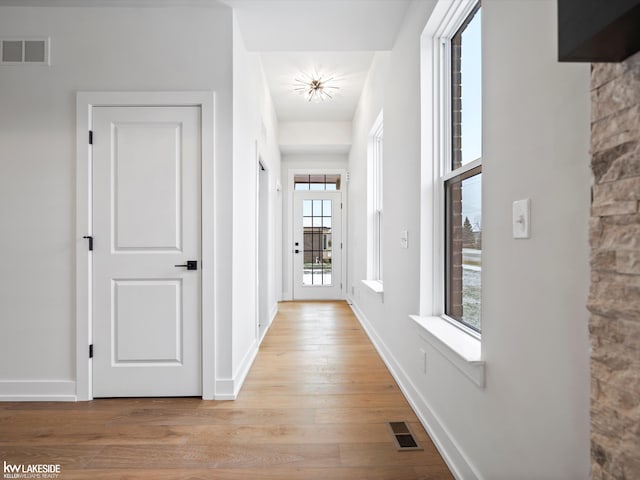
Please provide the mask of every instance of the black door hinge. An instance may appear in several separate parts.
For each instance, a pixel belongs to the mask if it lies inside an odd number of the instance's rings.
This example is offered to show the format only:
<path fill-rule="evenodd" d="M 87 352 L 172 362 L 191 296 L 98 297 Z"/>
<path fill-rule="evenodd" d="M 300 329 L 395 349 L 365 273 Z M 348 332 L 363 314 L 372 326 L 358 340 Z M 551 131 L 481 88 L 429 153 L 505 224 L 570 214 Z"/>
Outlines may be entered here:
<path fill-rule="evenodd" d="M 91 236 L 83 236 L 83 238 L 88 240 L 89 241 L 88 246 L 89 251 L 93 251 L 93 237 Z"/>
<path fill-rule="evenodd" d="M 93 132 L 91 129 L 89 132 L 89 144 L 92 145 L 93 143 Z"/>
<path fill-rule="evenodd" d="M 93 358 L 93 344 L 90 344 L 89 347 L 89 358 Z"/>

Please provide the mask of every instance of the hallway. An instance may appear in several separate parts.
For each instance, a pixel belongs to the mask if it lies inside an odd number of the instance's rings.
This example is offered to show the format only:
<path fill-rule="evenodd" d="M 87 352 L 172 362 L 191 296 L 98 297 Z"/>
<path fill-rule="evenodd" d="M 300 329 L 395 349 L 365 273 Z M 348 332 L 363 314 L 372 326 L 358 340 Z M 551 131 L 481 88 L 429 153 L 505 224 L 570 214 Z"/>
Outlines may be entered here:
<path fill-rule="evenodd" d="M 445 480 L 453 478 L 346 303 L 342 302 L 291 302 L 280 304 L 280 311 L 266 337 L 238 400 L 233 402 L 205 401 L 195 398 L 173 399 L 106 399 L 75 403 L 0 403 L 0 457 L 11 464 L 61 464 L 59 479 L 149 479 L 252 479 L 348 480 L 363 479 Z M 397 452 L 384 422 L 407 420 L 425 451 Z"/>

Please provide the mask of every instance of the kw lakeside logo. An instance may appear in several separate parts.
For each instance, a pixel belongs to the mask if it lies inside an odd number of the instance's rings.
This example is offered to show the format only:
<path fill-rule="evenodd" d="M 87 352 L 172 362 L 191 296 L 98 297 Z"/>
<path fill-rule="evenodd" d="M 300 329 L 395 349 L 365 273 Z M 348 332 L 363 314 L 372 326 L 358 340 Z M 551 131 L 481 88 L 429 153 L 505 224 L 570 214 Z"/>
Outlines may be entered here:
<path fill-rule="evenodd" d="M 61 472 L 61 468 L 60 464 L 12 464 L 5 461 L 3 463 L 3 479 L 55 479 L 59 478 Z"/>

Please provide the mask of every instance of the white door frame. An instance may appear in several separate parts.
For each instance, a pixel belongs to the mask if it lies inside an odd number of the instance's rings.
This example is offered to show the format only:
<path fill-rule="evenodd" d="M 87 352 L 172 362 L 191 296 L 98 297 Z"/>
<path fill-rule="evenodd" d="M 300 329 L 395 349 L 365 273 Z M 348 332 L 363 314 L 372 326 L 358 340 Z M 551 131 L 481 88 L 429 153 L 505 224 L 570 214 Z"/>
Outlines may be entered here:
<path fill-rule="evenodd" d="M 297 301 L 330 300 L 344 299 L 343 286 L 343 279 L 341 270 L 343 266 L 342 257 L 343 252 L 342 225 L 342 203 L 343 192 L 339 190 L 301 190 L 293 192 L 294 207 L 293 222 L 293 232 L 294 252 L 292 260 L 293 299 Z M 315 284 L 312 279 L 310 284 L 305 284 L 305 262 L 307 246 L 307 236 L 305 232 L 304 220 L 305 210 L 304 205 L 307 201 L 315 203 L 319 199 L 322 205 L 321 215 L 324 215 L 324 202 L 328 200 L 331 204 L 331 241 L 330 254 L 331 258 L 330 269 L 331 280 L 330 284 L 325 285 L 323 276 L 323 285 Z M 315 261 L 322 263 L 324 273 L 324 262 L 323 253 L 320 253 L 321 257 L 315 257 Z M 316 213 L 316 208 L 312 208 L 311 216 Z M 312 239 L 312 243 L 318 241 Z"/>
<path fill-rule="evenodd" d="M 341 187 L 343 208 L 342 211 L 342 223 L 341 240 L 344 246 L 341 257 L 341 277 L 340 281 L 342 285 L 341 296 L 344 299 L 347 286 L 347 214 L 348 196 L 347 192 L 348 174 L 347 169 L 333 168 L 312 168 L 308 169 L 302 168 L 288 169 L 287 192 L 287 237 L 286 241 L 287 249 L 287 267 L 286 291 L 283 296 L 283 300 L 293 300 L 293 252 L 294 248 L 293 244 L 294 218 L 294 188 L 295 176 L 299 174 L 340 174 L 341 178 Z"/>
<path fill-rule="evenodd" d="M 201 108 L 201 216 L 201 247 L 202 269 L 201 273 L 202 376 L 202 399 L 213 399 L 215 394 L 215 324 L 214 293 L 214 183 L 214 92 L 78 92 L 76 98 L 76 142 L 77 154 L 76 177 L 76 230 L 75 234 L 76 266 L 76 400 L 89 400 L 93 398 L 91 360 L 89 356 L 89 346 L 92 342 L 92 260 L 87 241 L 82 237 L 92 235 L 92 167 L 92 151 L 88 141 L 89 133 L 92 128 L 92 111 L 95 106 L 196 106 Z"/>

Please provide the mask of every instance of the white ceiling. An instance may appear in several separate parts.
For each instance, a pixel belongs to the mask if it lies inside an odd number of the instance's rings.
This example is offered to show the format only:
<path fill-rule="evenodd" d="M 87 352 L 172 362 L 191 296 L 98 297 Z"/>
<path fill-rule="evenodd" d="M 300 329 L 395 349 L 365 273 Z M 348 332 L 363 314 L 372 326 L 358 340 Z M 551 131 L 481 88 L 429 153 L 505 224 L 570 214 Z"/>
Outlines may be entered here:
<path fill-rule="evenodd" d="M 391 50 L 411 0 L 0 0 L 0 5 L 87 6 L 205 6 L 220 3 L 233 7 L 247 50 L 260 54 L 279 121 L 351 121 L 375 51 Z M 308 102 L 294 92 L 292 86 L 294 78 L 301 72 L 314 72 L 325 74 L 335 74 L 341 89 L 334 99 L 317 104 Z"/>
<path fill-rule="evenodd" d="M 260 54 L 279 121 L 351 121 L 375 51 L 391 50 L 409 4 L 411 0 L 221 0 L 235 9 L 239 27 L 247 49 Z M 293 91 L 293 81 L 302 72 L 328 74 L 335 75 L 340 90 L 333 99 L 318 103 L 309 102 Z"/>
<path fill-rule="evenodd" d="M 267 52 L 260 55 L 279 121 L 351 121 L 374 54 L 373 52 Z M 317 72 L 327 76 L 333 74 L 335 80 L 331 83 L 340 89 L 333 94 L 333 98 L 318 102 L 316 101 L 309 102 L 306 97 L 294 92 L 294 78 L 300 78 L 300 72 Z"/>
<path fill-rule="evenodd" d="M 410 0 L 220 0 L 235 9 L 247 49 L 254 51 L 345 51 L 391 50 Z"/>

